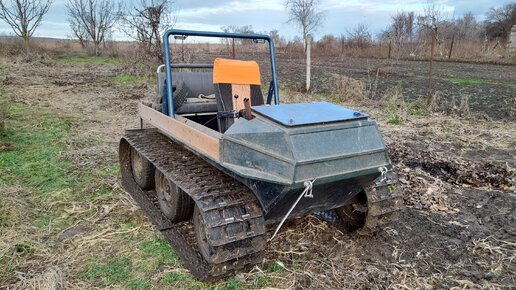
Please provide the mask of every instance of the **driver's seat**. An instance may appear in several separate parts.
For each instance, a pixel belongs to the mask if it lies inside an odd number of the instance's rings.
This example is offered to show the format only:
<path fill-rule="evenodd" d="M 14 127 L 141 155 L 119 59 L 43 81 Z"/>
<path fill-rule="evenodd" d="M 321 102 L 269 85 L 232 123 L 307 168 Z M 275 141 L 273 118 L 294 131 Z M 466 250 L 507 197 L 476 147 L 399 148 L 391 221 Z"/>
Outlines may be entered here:
<path fill-rule="evenodd" d="M 218 113 L 219 132 L 224 133 L 238 119 L 237 115 L 240 110 L 244 109 L 244 98 L 250 99 L 251 105 L 255 106 L 264 104 L 263 96 L 260 85 L 260 73 L 258 64 L 254 61 L 246 61 L 217 58 L 214 63 L 213 74 L 213 82 L 215 87 L 215 91 Z"/>

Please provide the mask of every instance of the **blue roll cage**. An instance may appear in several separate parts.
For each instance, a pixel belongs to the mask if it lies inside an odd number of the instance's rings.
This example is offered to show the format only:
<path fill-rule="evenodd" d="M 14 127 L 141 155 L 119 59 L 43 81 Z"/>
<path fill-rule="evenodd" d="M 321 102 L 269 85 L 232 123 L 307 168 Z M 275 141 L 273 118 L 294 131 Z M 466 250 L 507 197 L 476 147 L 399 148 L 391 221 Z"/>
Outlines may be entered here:
<path fill-rule="evenodd" d="M 259 40 L 263 40 L 268 41 L 269 45 L 270 60 L 271 64 L 272 78 L 268 93 L 267 102 L 270 106 L 272 100 L 272 96 L 274 93 L 274 102 L 277 106 L 279 103 L 279 99 L 276 68 L 274 46 L 273 39 L 269 36 L 265 35 L 253 34 L 229 33 L 200 31 L 182 30 L 177 30 L 173 29 L 166 32 L 163 37 L 165 60 L 166 80 L 167 78 L 166 87 L 168 109 L 169 115 L 174 116 L 175 114 L 173 102 L 172 78 L 171 65 L 171 56 L 170 58 L 171 49 L 169 43 L 169 39 L 171 35 L 190 36 L 212 37 L 227 38 L 235 38 Z"/>

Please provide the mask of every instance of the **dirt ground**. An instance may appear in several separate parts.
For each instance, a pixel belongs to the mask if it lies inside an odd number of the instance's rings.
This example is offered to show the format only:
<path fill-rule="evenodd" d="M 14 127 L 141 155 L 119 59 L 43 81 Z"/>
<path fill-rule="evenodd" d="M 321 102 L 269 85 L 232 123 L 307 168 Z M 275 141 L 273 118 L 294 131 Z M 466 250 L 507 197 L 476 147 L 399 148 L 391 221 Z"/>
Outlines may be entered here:
<path fill-rule="evenodd" d="M 487 108 L 481 104 L 472 106 L 475 110 L 490 115 L 487 119 L 440 114 L 407 115 L 401 124 L 391 124 L 382 106 L 371 101 L 340 104 L 359 110 L 365 110 L 377 121 L 403 185 L 405 208 L 400 218 L 385 229 L 373 235 L 343 232 L 321 218 L 313 215 L 290 221 L 267 249 L 266 261 L 248 273 L 240 273 L 235 278 L 212 284 L 193 284 L 189 280 L 164 283 L 163 276 L 172 273 L 186 274 L 180 263 L 155 265 L 142 272 L 147 287 L 164 288 L 220 287 L 317 289 L 322 288 L 402 289 L 433 288 L 480 289 L 512 288 L 516 283 L 516 128 L 513 117 L 502 116 L 504 100 L 515 96 L 516 69 L 510 66 L 451 63 L 435 63 L 439 77 L 481 78 L 491 82 L 468 84 L 464 90 L 472 99 L 486 96 Z M 0 81 L 2 89 L 8 91 L 9 101 L 76 117 L 78 121 L 60 157 L 73 161 L 73 171 L 87 173 L 90 169 L 116 166 L 118 142 L 125 129 L 139 125 L 135 107 L 138 102 L 151 100 L 154 95 L 154 84 L 148 81 L 116 84 L 110 81 L 122 74 L 134 75 L 143 74 L 144 67 L 121 63 L 112 65 L 64 62 L 54 59 L 44 59 L 31 62 L 2 58 L 0 64 L 4 69 Z M 32 243 L 34 250 L 19 263 L 11 275 L 0 277 L 0 288 L 64 288 L 121 287 L 125 286 L 85 276 L 85 264 L 94 261 L 102 264 L 107 257 L 128 255 L 139 250 L 143 241 L 155 240 L 159 236 L 128 195 L 121 189 L 119 176 L 107 176 L 100 181 L 101 185 L 110 189 L 110 194 L 97 196 L 88 202 L 77 200 L 59 202 L 67 209 L 60 214 L 73 219 L 72 225 L 64 228 L 34 228 L 30 213 L 10 228 L 0 228 L 0 250 L 7 254 L 19 239 Z M 395 67 L 382 81 L 382 87 L 401 82 L 406 96 L 412 92 L 425 93 L 424 68 L 428 63 L 408 62 L 393 65 L 375 62 L 371 67 Z M 352 76 L 367 78 L 368 59 L 337 61 L 322 58 L 314 60 L 314 81 L 316 92 L 329 92 L 322 79 L 327 77 L 326 71 L 350 72 Z M 21 206 L 31 193 L 24 187 L 0 184 L 4 206 Z M 298 82 L 302 62 L 278 56 L 279 77 L 286 77 L 286 84 Z M 318 96 L 289 92 L 284 98 L 291 102 L 317 100 Z M 438 79 L 436 89 L 457 90 L 464 85 Z M 35 204 L 33 210 L 51 210 L 55 205 Z M 95 194 L 96 187 L 88 187 L 73 194 Z M 101 140 L 90 146 L 77 146 L 87 139 Z M 129 229 L 119 226 L 129 221 L 135 226 Z M 496 86 L 493 82 L 511 84 Z"/>

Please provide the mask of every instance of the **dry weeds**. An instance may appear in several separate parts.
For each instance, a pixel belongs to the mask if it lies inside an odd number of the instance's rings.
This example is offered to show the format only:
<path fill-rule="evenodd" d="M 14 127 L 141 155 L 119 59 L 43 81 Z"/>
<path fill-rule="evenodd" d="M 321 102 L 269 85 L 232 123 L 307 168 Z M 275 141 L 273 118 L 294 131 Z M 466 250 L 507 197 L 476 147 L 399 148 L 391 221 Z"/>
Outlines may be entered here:
<path fill-rule="evenodd" d="M 365 86 L 363 82 L 343 75 L 331 74 L 330 80 L 333 84 L 333 95 L 338 97 L 341 102 L 352 101 L 356 101 L 360 100 L 364 98 L 364 94 Z"/>

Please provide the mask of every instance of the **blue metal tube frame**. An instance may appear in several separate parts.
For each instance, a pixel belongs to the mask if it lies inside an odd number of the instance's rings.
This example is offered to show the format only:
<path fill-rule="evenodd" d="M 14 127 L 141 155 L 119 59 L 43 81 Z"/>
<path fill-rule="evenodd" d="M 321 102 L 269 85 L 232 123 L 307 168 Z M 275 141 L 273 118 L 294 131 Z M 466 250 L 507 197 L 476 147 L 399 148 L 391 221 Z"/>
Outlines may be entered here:
<path fill-rule="evenodd" d="M 172 77 L 171 68 L 171 63 L 169 39 L 170 35 L 198 36 L 203 37 L 235 38 L 250 39 L 259 39 L 268 41 L 271 63 L 272 79 L 274 95 L 274 100 L 276 105 L 279 104 L 279 99 L 276 67 L 274 45 L 272 38 L 266 35 L 233 33 L 211 32 L 202 31 L 176 30 L 173 29 L 166 32 L 163 37 L 165 59 L 165 63 L 167 94 L 166 98 L 167 98 L 169 116 L 174 116 L 175 113 L 173 105 Z M 267 100 L 267 104 L 271 104 L 271 96 L 268 96 Z"/>

